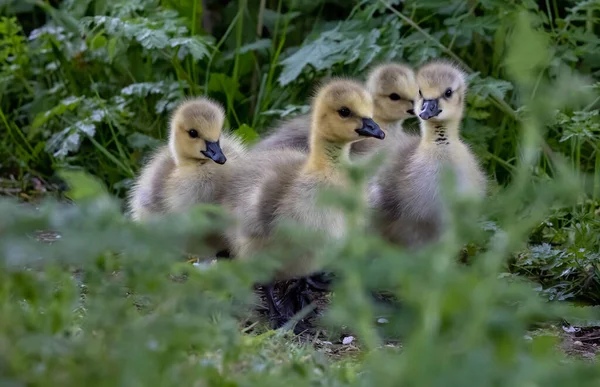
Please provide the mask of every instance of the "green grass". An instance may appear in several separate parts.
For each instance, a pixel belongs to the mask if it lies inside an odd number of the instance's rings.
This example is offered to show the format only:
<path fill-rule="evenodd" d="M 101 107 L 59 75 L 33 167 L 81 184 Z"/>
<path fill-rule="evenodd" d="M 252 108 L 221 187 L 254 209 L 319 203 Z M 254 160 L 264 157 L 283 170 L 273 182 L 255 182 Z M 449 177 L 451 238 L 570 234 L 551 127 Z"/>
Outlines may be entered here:
<path fill-rule="evenodd" d="M 38 211 L 9 201 L 0 201 L 0 380 L 18 384 L 45 385 L 157 384 L 254 385 L 466 385 L 597 385 L 598 370 L 555 351 L 556 333 L 544 330 L 530 341 L 522 339 L 539 323 L 598 325 L 595 306 L 600 302 L 600 64 L 599 7 L 595 1 L 485 2 L 424 0 L 343 2 L 285 0 L 206 2 L 210 11 L 221 19 L 206 32 L 204 2 L 186 0 L 64 1 L 59 6 L 44 1 L 0 4 L 0 82 L 0 192 L 28 200 L 53 196 L 39 191 L 40 183 L 54 192 L 58 171 L 66 169 L 75 206 L 42 201 Z M 146 227 L 133 224 L 121 214 L 122 199 L 146 154 L 166 137 L 168 115 L 178 101 L 189 95 L 207 94 L 226 106 L 228 125 L 250 141 L 282 115 L 304 110 L 319 80 L 330 75 L 363 76 L 371 65 L 393 59 L 417 66 L 437 56 L 453 59 L 469 72 L 470 90 L 462 133 L 491 178 L 491 193 L 484 207 L 450 201 L 454 216 L 444 241 L 415 256 L 388 246 L 356 225 L 344 246 L 326 251 L 324 259 L 342 275 L 316 337 L 271 332 L 250 312 L 257 303 L 251 284 L 267 278 L 273 263 L 222 262 L 204 271 L 196 270 L 175 253 L 199 231 L 214 227 L 204 209 Z M 401 307 L 384 307 L 371 301 L 370 291 L 385 289 L 401 300 Z M 54 230 L 62 236 L 51 244 L 36 242 L 37 230 Z M 356 336 L 357 350 L 339 344 L 340 332 Z M 468 265 L 454 263 L 465 244 Z M 78 174 L 82 169 L 103 183 Z M 383 315 L 390 323 L 375 323 Z"/>

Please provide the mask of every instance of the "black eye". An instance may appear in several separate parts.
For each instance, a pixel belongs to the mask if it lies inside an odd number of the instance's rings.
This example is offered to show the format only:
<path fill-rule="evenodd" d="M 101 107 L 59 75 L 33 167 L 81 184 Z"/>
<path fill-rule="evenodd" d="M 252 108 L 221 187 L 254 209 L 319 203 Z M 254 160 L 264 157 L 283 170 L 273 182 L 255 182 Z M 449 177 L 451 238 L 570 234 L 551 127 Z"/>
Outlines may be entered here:
<path fill-rule="evenodd" d="M 341 117 L 346 118 L 350 116 L 351 114 L 351 113 L 350 109 L 346 107 L 342 107 L 338 112 Z"/>
<path fill-rule="evenodd" d="M 422 99 L 423 96 L 421 90 L 419 90 L 419 95 Z"/>
<path fill-rule="evenodd" d="M 394 101 L 396 101 L 401 99 L 400 95 L 396 93 L 393 93 L 389 95 L 389 98 Z"/>
<path fill-rule="evenodd" d="M 191 138 L 197 138 L 198 136 L 198 134 L 197 130 L 193 129 L 190 129 L 188 132 L 188 133 Z"/>
<path fill-rule="evenodd" d="M 446 98 L 450 98 L 452 96 L 453 92 L 449 87 L 445 92 L 444 95 Z"/>

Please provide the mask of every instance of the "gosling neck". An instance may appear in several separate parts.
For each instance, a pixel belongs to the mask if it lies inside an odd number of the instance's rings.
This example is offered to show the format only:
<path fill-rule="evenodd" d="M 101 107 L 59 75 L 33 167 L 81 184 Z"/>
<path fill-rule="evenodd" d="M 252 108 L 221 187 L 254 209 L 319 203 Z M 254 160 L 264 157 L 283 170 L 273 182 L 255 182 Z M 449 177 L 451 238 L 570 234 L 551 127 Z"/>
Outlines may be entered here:
<path fill-rule="evenodd" d="M 350 149 L 350 143 L 341 143 L 328 140 L 315 133 L 311 133 L 310 150 L 304 170 L 307 173 L 328 174 L 328 172 L 334 171 L 339 168 L 340 165 L 349 161 Z"/>
<path fill-rule="evenodd" d="M 420 120 L 420 125 L 422 137 L 422 142 L 441 146 L 453 144 L 459 141 L 459 132 L 460 120 L 436 121 L 430 121 Z"/>
<path fill-rule="evenodd" d="M 169 148 L 171 156 L 174 161 L 176 166 L 180 168 L 191 167 L 197 167 L 205 164 L 211 160 L 206 159 L 196 158 L 185 156 L 181 154 L 178 151 L 174 141 L 169 141 Z"/>

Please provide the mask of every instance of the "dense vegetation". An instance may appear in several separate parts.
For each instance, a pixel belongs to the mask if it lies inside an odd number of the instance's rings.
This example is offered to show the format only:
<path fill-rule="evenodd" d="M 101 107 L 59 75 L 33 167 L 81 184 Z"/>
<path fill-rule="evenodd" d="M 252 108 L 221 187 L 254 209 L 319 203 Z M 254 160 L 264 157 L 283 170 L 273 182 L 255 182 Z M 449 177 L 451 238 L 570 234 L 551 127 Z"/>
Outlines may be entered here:
<path fill-rule="evenodd" d="M 189 0 L 0 0 L 0 189 L 7 197 L 0 202 L 0 381 L 13 385 L 199 384 L 204 385 L 459 385 L 598 385 L 600 372 L 596 366 L 563 357 L 551 329 L 537 330 L 542 322 L 595 325 L 595 308 L 573 306 L 600 302 L 600 4 L 596 1 L 507 1 L 379 0 L 355 2 L 336 0 L 193 1 Z M 276 120 L 306 111 L 317 81 L 331 75 L 363 76 L 371 65 L 391 59 L 417 66 L 437 56 L 451 58 L 469 72 L 470 88 L 462 134 L 478 155 L 492 182 L 490 197 L 482 208 L 448 198 L 454 216 L 442 242 L 414 255 L 392 248 L 355 224 L 343 248 L 326 251 L 326 263 L 341 274 L 329 309 L 309 342 L 269 330 L 251 314 L 257 300 L 249 291 L 254 283 L 265 279 L 273 263 L 223 262 L 200 271 L 181 260 L 180 247 L 200 230 L 226 226 L 213 221 L 216 209 L 200 206 L 192 213 L 144 226 L 135 225 L 122 215 L 122 200 L 146 153 L 165 138 L 169 111 L 185 96 L 207 94 L 226 105 L 228 126 L 250 143 Z M 342 331 L 351 331 L 362 349 L 353 356 L 327 357 Z M 384 307 L 372 301 L 371 291 L 384 289 L 401 299 L 401 308 Z M 352 215 L 360 217 L 363 210 L 349 191 L 335 198 Z M 63 180 L 70 184 L 66 197 L 76 204 L 50 199 L 64 188 Z M 363 180 L 365 171 L 357 167 L 352 176 Z M 39 230 L 56 231 L 61 238 L 51 237 Z M 467 264 L 455 262 L 459 254 Z"/>

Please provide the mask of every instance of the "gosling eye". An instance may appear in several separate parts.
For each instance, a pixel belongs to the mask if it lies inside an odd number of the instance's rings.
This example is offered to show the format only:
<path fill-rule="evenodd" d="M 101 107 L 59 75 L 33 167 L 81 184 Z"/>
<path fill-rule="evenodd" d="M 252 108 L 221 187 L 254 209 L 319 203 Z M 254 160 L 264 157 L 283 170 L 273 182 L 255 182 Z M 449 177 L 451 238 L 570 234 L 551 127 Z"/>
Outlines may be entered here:
<path fill-rule="evenodd" d="M 197 130 L 193 129 L 190 129 L 188 132 L 189 136 L 192 138 L 197 138 L 199 134 L 198 134 Z"/>
<path fill-rule="evenodd" d="M 444 94 L 445 98 L 450 98 L 452 96 L 453 92 L 449 87 L 445 92 Z"/>
<path fill-rule="evenodd" d="M 421 90 L 419 90 L 419 95 L 422 99 L 423 97 Z"/>
<path fill-rule="evenodd" d="M 350 109 L 346 107 L 342 107 L 342 108 L 338 110 L 339 115 L 343 118 L 346 118 L 350 116 L 351 114 L 351 113 Z"/>
<path fill-rule="evenodd" d="M 389 98 L 393 101 L 397 101 L 401 99 L 400 95 L 396 93 L 393 93 L 389 95 Z"/>

